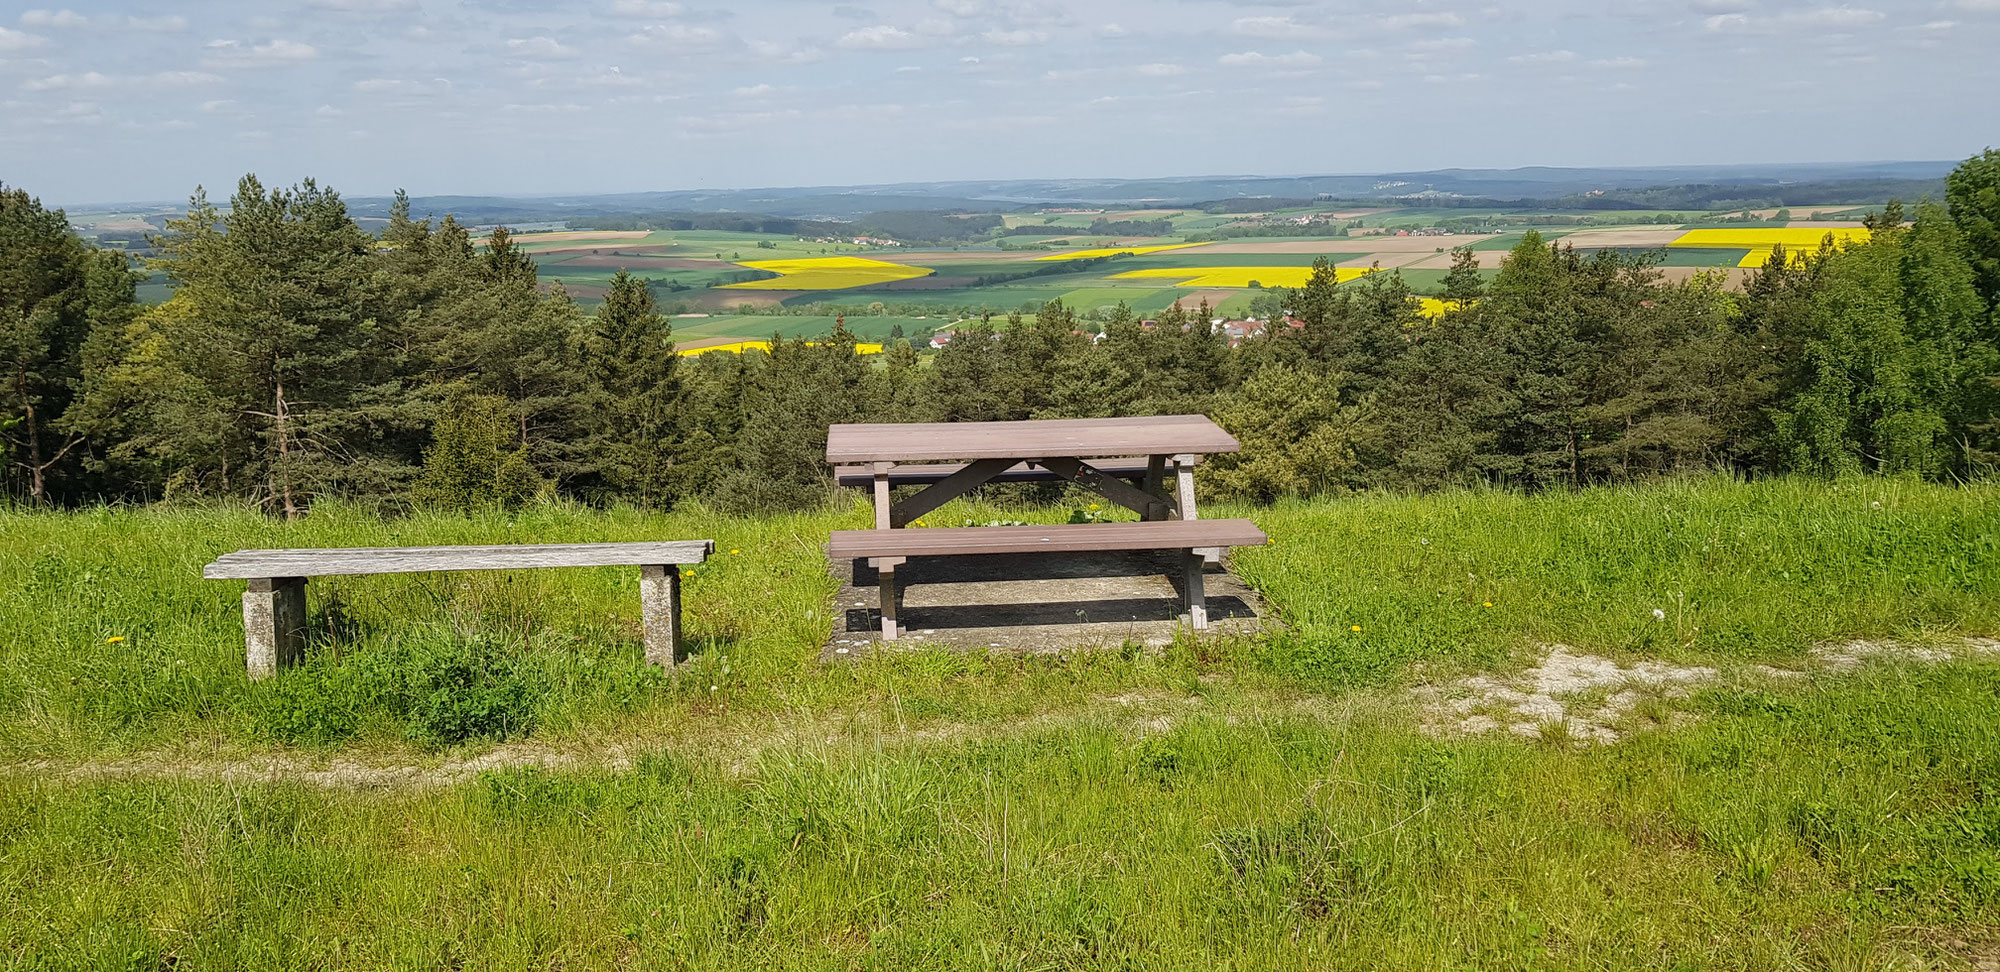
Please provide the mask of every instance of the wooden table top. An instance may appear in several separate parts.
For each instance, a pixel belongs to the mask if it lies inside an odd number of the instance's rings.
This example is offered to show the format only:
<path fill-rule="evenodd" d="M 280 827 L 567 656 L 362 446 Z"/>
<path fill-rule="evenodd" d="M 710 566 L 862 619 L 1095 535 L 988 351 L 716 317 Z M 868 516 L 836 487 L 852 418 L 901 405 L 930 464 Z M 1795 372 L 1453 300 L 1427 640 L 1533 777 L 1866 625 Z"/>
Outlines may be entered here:
<path fill-rule="evenodd" d="M 1233 453 L 1240 449 L 1239 442 L 1204 415 L 947 423 L 890 423 L 833 425 L 829 430 L 828 461 L 833 464 L 1009 458 L 1026 459 L 1049 457 L 1086 458 L 1116 456 Z"/>

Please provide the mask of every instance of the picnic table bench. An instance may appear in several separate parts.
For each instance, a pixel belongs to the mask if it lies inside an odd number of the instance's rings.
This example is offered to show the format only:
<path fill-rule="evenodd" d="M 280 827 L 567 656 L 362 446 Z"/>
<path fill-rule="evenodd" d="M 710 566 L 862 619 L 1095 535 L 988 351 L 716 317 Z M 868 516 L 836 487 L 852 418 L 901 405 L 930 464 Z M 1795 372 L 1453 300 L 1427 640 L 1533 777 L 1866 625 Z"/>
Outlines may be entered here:
<path fill-rule="evenodd" d="M 866 559 L 877 571 L 883 640 L 894 641 L 899 633 L 900 594 L 894 569 L 913 557 L 1034 553 L 1038 554 L 1154 550 L 1183 550 L 1183 598 L 1190 627 L 1199 631 L 1207 627 L 1203 572 L 1209 550 L 1266 543 L 1266 535 L 1248 519 L 1222 519 L 1031 526 L 932 528 L 909 530 L 833 530 L 829 543 L 829 556 L 838 559 Z"/>
<path fill-rule="evenodd" d="M 896 639 L 899 596 L 894 569 L 912 557 L 1035 552 L 1053 554 L 1105 551 L 1182 550 L 1186 556 L 1184 592 L 1191 627 L 1206 628 L 1201 572 L 1225 547 L 1266 542 L 1263 534 L 1247 520 L 1200 521 L 1196 505 L 1192 469 L 1204 454 L 1236 452 L 1240 447 L 1236 440 L 1204 415 L 953 423 L 838 424 L 829 429 L 828 458 L 841 485 L 873 487 L 875 530 L 833 532 L 828 556 L 866 560 L 879 571 L 883 640 Z M 1069 524 L 1054 526 L 903 529 L 924 515 L 988 482 L 1073 482 L 1141 515 L 1140 523 Z M 902 485 L 925 488 L 895 501 L 891 489 Z"/>
<path fill-rule="evenodd" d="M 250 583 L 243 597 L 247 665 L 251 678 L 264 678 L 303 659 L 307 616 L 304 584 L 309 577 L 443 571 L 607 566 L 638 566 L 646 661 L 670 668 L 685 658 L 680 625 L 680 565 L 701 564 L 715 549 L 712 540 L 686 541 L 426 547 L 243 550 L 223 555 L 202 569 L 206 579 L 244 579 Z"/>

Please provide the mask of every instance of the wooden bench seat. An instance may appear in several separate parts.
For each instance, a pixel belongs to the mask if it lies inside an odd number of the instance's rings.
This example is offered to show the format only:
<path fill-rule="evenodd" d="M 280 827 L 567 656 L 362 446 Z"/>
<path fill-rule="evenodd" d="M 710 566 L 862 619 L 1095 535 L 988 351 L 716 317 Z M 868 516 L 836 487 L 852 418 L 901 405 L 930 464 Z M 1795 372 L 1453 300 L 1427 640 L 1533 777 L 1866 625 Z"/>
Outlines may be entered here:
<path fill-rule="evenodd" d="M 970 463 L 928 463 L 912 465 L 897 465 L 888 472 L 890 486 L 934 485 L 965 469 Z M 1136 482 L 1146 480 L 1149 460 L 1144 457 L 1088 460 L 1092 466 L 1105 474 L 1119 479 Z M 997 483 L 1050 482 L 1069 481 L 1065 477 L 1049 469 L 1022 463 L 1014 466 L 987 481 Z M 872 466 L 860 465 L 844 465 L 835 468 L 836 482 L 843 487 L 867 488 L 875 482 Z"/>
<path fill-rule="evenodd" d="M 307 577 L 441 571 L 614 566 L 638 566 L 646 660 L 670 668 L 684 658 L 679 619 L 680 577 L 677 566 L 702 563 L 714 550 L 713 540 L 653 542 L 420 547 L 245 550 L 223 555 L 202 569 L 205 579 L 246 579 L 250 586 L 243 599 L 248 670 L 252 678 L 263 678 L 302 659 L 307 616 L 304 587 Z"/>
<path fill-rule="evenodd" d="M 1036 526 L 936 528 L 833 531 L 827 548 L 830 558 L 866 560 L 878 570 L 883 640 L 896 640 L 899 598 L 894 569 L 912 557 L 1159 550 L 1184 550 L 1185 594 L 1191 628 L 1207 628 L 1202 573 L 1209 550 L 1266 543 L 1266 535 L 1248 519 L 1178 520 Z"/>

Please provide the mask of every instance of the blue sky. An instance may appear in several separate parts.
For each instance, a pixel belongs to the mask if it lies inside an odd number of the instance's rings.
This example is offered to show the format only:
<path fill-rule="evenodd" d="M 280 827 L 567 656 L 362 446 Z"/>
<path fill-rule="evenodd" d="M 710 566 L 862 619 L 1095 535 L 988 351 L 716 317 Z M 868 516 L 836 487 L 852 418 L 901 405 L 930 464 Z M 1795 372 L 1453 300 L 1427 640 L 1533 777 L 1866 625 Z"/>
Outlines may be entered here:
<path fill-rule="evenodd" d="M 675 0 L 288 0 L 155 4 L 80 2 L 0 15 L 0 179 L 57 203 L 184 198 L 199 182 L 221 196 L 244 171 L 283 184 L 311 175 L 349 194 L 600 192 L 980 178 L 1330 173 L 1432 168 L 1960 158 L 2000 139 L 2000 0 L 1601 0 L 1338 2 L 1287 0 L 854 0 L 848 3 Z"/>

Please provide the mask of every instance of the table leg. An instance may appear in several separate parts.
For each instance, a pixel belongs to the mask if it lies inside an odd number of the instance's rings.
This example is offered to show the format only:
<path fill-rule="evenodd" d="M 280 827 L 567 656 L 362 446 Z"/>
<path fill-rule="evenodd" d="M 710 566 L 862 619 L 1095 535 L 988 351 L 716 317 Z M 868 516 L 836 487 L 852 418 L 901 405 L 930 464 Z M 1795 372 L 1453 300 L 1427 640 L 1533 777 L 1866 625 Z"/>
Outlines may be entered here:
<path fill-rule="evenodd" d="M 1183 520 L 1198 520 L 1198 509 L 1196 504 L 1194 484 L 1194 471 L 1196 456 L 1189 454 L 1181 454 L 1174 457 L 1179 518 Z M 1220 563 L 1221 551 L 1216 548 L 1202 548 L 1196 552 L 1201 554 L 1207 563 Z"/>
<path fill-rule="evenodd" d="M 896 641 L 899 631 L 899 598 L 895 574 L 895 568 L 906 561 L 903 557 L 885 557 L 872 560 L 878 574 L 878 599 L 880 607 L 882 638 L 884 642 Z"/>
<path fill-rule="evenodd" d="M 1203 630 L 1209 627 L 1205 603 L 1204 570 L 1208 562 L 1200 549 L 1187 550 L 1184 556 L 1185 584 L 1185 596 L 1190 626 L 1193 630 Z"/>
<path fill-rule="evenodd" d="M 886 462 L 875 462 L 873 466 L 874 479 L 873 484 L 873 494 L 875 509 L 875 529 L 889 529 L 891 525 L 891 510 L 889 473 L 894 464 Z"/>
<path fill-rule="evenodd" d="M 1150 455 L 1148 459 L 1148 464 L 1143 487 L 1144 492 L 1156 497 L 1165 498 L 1164 481 L 1168 457 L 1164 455 Z M 1159 519 L 1165 519 L 1169 517 L 1171 510 L 1161 509 Z M 1150 516 L 1146 519 L 1155 519 Z"/>

